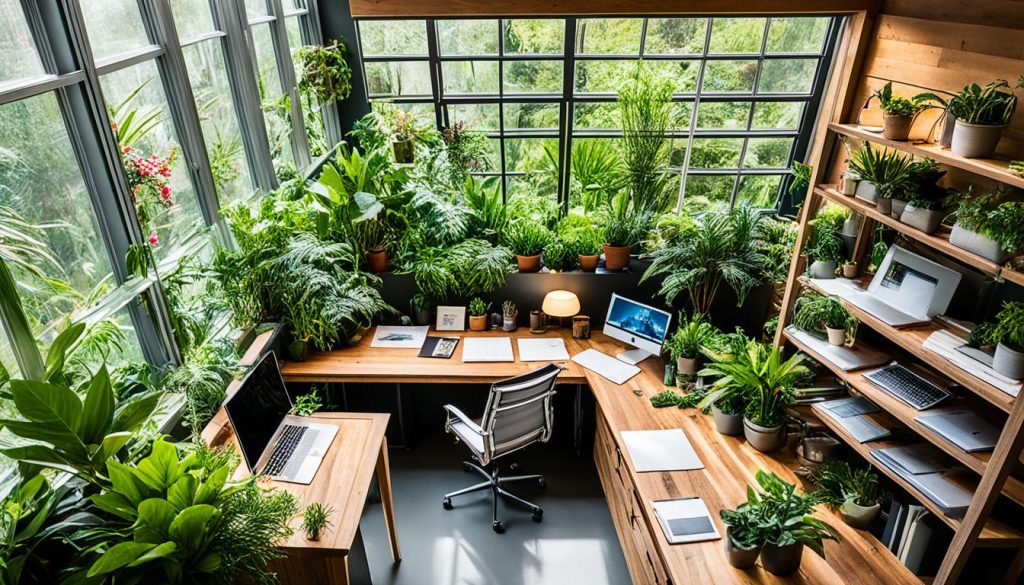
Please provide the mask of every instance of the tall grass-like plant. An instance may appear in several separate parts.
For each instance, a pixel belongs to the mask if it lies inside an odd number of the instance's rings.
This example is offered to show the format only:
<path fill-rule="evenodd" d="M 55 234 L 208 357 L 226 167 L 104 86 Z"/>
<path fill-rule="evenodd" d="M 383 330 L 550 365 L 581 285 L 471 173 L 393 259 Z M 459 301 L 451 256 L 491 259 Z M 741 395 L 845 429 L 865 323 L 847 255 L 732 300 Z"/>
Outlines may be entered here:
<path fill-rule="evenodd" d="M 670 139 L 667 134 L 671 124 L 673 88 L 671 81 L 656 78 L 641 64 L 637 69 L 635 77 L 627 81 L 619 91 L 618 102 L 623 134 L 621 144 L 628 188 L 633 204 L 649 213 L 661 213 L 669 203 L 669 183 L 666 172 Z"/>
<path fill-rule="evenodd" d="M 573 144 L 571 163 L 571 189 L 572 195 L 579 198 L 578 202 L 584 213 L 588 214 L 598 210 L 609 203 L 612 196 L 625 186 L 623 165 L 619 151 L 605 140 L 579 140 Z M 550 147 L 554 155 L 558 154 L 556 149 Z M 571 202 L 577 204 L 575 198 Z"/>
<path fill-rule="evenodd" d="M 502 236 L 502 243 L 511 250 L 514 254 L 522 256 L 535 256 L 541 254 L 547 245 L 551 242 L 553 235 L 543 224 L 527 218 L 520 218 L 511 222 Z"/>
<path fill-rule="evenodd" d="M 910 177 L 910 169 L 914 158 L 910 155 L 905 155 L 895 150 L 879 149 L 875 148 L 868 142 L 860 149 L 852 152 L 849 161 L 849 169 L 858 179 L 872 184 L 876 187 L 879 197 L 886 198 L 892 198 L 903 190 Z"/>

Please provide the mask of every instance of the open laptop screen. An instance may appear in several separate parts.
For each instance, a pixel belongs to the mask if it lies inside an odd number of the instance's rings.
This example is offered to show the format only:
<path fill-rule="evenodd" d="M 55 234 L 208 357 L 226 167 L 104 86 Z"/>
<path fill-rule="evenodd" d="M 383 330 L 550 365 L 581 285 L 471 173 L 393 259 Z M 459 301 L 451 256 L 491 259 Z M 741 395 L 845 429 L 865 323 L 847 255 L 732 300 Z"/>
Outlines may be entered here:
<path fill-rule="evenodd" d="M 256 472 L 254 467 L 280 424 L 291 409 L 291 404 L 273 352 L 268 352 L 248 374 L 237 391 L 224 405 L 250 471 Z"/>
<path fill-rule="evenodd" d="M 938 279 L 919 270 L 912 268 L 901 262 L 893 260 L 886 271 L 880 285 L 874 292 L 877 297 L 891 305 L 913 315 L 926 314 L 927 310 L 931 303 L 938 284 Z"/>

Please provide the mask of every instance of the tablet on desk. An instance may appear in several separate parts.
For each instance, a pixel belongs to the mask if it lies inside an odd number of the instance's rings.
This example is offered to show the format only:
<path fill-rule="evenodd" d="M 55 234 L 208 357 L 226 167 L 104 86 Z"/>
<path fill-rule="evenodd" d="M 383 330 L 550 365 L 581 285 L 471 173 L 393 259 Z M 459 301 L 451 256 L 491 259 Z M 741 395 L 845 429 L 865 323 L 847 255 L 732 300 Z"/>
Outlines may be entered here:
<path fill-rule="evenodd" d="M 714 540 L 718 540 L 720 536 L 705 504 L 698 496 L 678 499 L 655 501 L 652 505 L 668 541 L 673 544 Z"/>

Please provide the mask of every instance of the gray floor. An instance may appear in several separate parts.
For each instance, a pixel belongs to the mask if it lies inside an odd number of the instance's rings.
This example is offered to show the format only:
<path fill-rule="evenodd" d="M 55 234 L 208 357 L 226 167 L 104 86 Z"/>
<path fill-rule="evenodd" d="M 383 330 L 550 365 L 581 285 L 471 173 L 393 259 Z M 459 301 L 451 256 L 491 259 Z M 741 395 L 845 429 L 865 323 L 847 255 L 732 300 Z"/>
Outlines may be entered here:
<path fill-rule="evenodd" d="M 477 475 L 463 472 L 459 464 L 468 451 L 439 434 L 410 451 L 392 450 L 390 459 L 402 562 L 392 566 L 380 505 L 368 505 L 361 524 L 374 585 L 564 585 L 582 583 L 589 585 L 624 585 L 631 582 L 591 457 L 576 459 L 569 448 L 552 444 L 532 446 L 518 458 L 522 473 L 544 473 L 548 489 L 542 492 L 532 483 L 515 484 L 510 490 L 544 508 L 544 522 L 532 523 L 530 513 L 505 502 L 499 503 L 499 516 L 508 528 L 504 535 L 492 532 L 490 492 L 480 492 L 456 498 L 454 510 L 446 511 L 441 506 L 442 494 L 479 482 Z"/>

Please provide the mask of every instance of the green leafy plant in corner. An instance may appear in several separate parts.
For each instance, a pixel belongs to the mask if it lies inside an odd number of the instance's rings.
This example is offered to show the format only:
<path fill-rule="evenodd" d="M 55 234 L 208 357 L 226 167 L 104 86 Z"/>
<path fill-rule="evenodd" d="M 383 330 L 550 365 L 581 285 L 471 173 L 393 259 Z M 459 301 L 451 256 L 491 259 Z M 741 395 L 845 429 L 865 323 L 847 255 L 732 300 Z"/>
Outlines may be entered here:
<path fill-rule="evenodd" d="M 839 329 L 845 330 L 848 338 L 854 337 L 860 321 L 848 312 L 838 297 L 821 295 L 815 291 L 807 289 L 795 302 L 794 325 L 803 330 L 816 336 L 824 338 L 826 334 L 826 328 Z"/>
<path fill-rule="evenodd" d="M 1008 124 L 1014 113 L 1017 103 L 1017 98 L 1006 80 L 998 79 L 982 87 L 975 83 L 966 86 L 957 94 L 949 100 L 948 107 L 949 111 L 957 120 L 970 124 L 992 126 L 1004 126 Z M 1019 81 L 1018 87 L 1022 86 Z"/>
<path fill-rule="evenodd" d="M 308 505 L 305 509 L 301 528 L 308 540 L 316 541 L 320 539 L 322 531 L 331 526 L 330 516 L 333 512 L 332 507 L 323 505 L 317 502 Z"/>
<path fill-rule="evenodd" d="M 761 490 L 748 488 L 747 506 L 756 510 L 760 520 L 758 527 L 761 542 L 781 547 L 801 543 L 805 545 L 821 557 L 825 556 L 823 544 L 825 540 L 838 540 L 836 532 L 830 525 L 812 516 L 816 505 L 822 502 L 816 493 L 806 494 L 798 492 L 795 485 L 785 481 L 773 473 L 760 470 L 754 475 Z"/>
<path fill-rule="evenodd" d="M 679 325 L 667 342 L 666 346 L 672 360 L 683 358 L 697 358 L 705 348 L 707 343 L 720 332 L 701 314 L 694 314 L 692 318 L 688 318 L 685 313 L 680 313 Z"/>
<path fill-rule="evenodd" d="M 794 161 L 790 171 L 793 178 L 789 188 L 790 195 L 797 197 L 803 197 L 807 192 L 809 188 L 813 173 L 813 166 L 798 161 Z"/>
<path fill-rule="evenodd" d="M 833 507 L 838 507 L 847 502 L 851 502 L 861 506 L 869 507 L 884 501 L 888 498 L 888 494 L 881 488 L 878 475 L 872 470 L 870 466 L 854 470 L 847 461 L 839 459 L 832 459 L 824 463 L 811 473 L 809 478 L 811 482 L 818 486 L 819 490 L 816 494 L 820 499 Z"/>
<path fill-rule="evenodd" d="M 782 359 L 779 348 L 766 344 L 750 341 L 744 351 L 729 355 L 711 353 L 709 357 L 714 361 L 701 370 L 698 375 L 716 377 L 712 389 L 701 402 L 701 408 L 706 408 L 720 401 L 734 401 L 741 398 L 745 403 L 744 414 L 749 421 L 762 427 L 773 428 L 783 424 L 787 421 L 786 408 L 795 402 L 795 383 L 809 371 L 802 365 L 803 355 L 796 354 L 787 360 Z"/>

